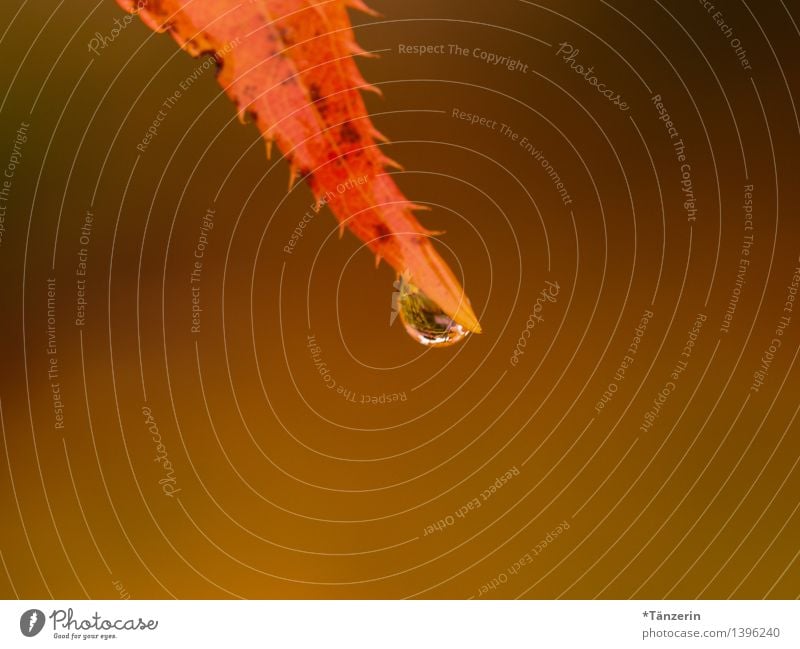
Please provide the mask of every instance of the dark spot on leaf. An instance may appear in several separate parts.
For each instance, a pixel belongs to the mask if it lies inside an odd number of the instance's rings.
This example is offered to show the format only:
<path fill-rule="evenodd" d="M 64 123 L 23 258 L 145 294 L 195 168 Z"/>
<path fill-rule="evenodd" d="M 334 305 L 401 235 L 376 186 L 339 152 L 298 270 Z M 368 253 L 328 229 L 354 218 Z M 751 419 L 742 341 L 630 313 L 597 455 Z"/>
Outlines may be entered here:
<path fill-rule="evenodd" d="M 380 238 L 382 239 L 391 236 L 391 231 L 382 223 L 378 222 L 373 225 L 373 231 L 375 238 Z"/>
<path fill-rule="evenodd" d="M 324 116 L 324 114 L 327 110 L 328 107 L 325 99 L 322 95 L 319 85 L 313 82 L 308 86 L 309 99 L 315 106 L 320 114 Z"/>
<path fill-rule="evenodd" d="M 281 26 L 277 27 L 277 31 L 280 37 L 283 42 L 287 47 L 293 45 L 294 41 L 291 32 L 289 28 Z"/>
<path fill-rule="evenodd" d="M 360 141 L 360 135 L 354 127 L 350 121 L 345 121 L 341 126 L 339 131 L 340 135 L 342 141 L 348 143 L 355 143 Z"/>
<path fill-rule="evenodd" d="M 245 84 L 242 88 L 242 93 L 243 98 L 251 101 L 255 99 L 257 94 L 257 88 L 253 85 L 249 83 L 245 83 Z"/>

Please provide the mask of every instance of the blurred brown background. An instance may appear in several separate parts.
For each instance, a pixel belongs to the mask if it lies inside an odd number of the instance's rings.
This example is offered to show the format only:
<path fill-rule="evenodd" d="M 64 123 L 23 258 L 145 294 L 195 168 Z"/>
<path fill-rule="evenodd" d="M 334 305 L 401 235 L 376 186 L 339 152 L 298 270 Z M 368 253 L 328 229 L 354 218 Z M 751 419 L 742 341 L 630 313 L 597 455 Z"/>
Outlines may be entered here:
<path fill-rule="evenodd" d="M 405 165 L 396 180 L 411 199 L 434 207 L 421 218 L 428 228 L 446 231 L 438 245 L 463 280 L 485 330 L 455 348 L 426 351 L 390 322 L 393 274 L 348 233 L 340 242 L 328 211 L 314 218 L 290 256 L 282 249 L 314 199 L 303 184 L 286 193 L 288 167 L 279 157 L 268 161 L 254 125 L 240 125 L 208 66 L 124 14 L 113 1 L 2 3 L 0 163 L 7 178 L 0 256 L 2 458 L 1 471 L 0 594 L 8 598 L 157 598 L 788 597 L 800 596 L 797 360 L 800 313 L 783 312 L 800 256 L 797 173 L 798 2 L 718 2 L 712 11 L 693 1 L 536 2 L 374 1 L 381 18 L 353 14 L 358 42 L 381 57 L 359 61 L 365 77 L 385 94 L 366 97 L 377 127 L 391 139 L 386 154 Z M 556 301 L 545 301 L 516 366 L 510 361 L 546 281 L 559 283 Z M 190 282 L 204 215 L 214 208 L 198 283 Z M 624 379 L 617 374 L 646 311 L 653 313 Z M 618 94 L 628 111 L 602 96 L 576 65 Z M 757 392 L 750 388 L 771 344 L 780 345 Z M 400 45 L 444 45 L 443 54 L 401 54 Z M 659 94 L 679 136 L 671 138 L 652 98 Z M 706 318 L 689 356 L 681 356 L 699 313 Z M 454 109 L 487 118 L 494 129 L 454 117 Z M 161 121 L 143 151 L 137 149 L 155 119 Z M 193 285 L 201 327 L 192 332 Z M 739 298 L 727 330 L 722 326 L 734 295 Z M 91 235 L 81 240 L 87 210 L 93 217 Z M 85 299 L 85 322 L 76 325 L 80 296 Z M 752 220 L 742 206 L 752 184 Z M 683 140 L 687 160 L 679 162 L 674 144 Z"/>

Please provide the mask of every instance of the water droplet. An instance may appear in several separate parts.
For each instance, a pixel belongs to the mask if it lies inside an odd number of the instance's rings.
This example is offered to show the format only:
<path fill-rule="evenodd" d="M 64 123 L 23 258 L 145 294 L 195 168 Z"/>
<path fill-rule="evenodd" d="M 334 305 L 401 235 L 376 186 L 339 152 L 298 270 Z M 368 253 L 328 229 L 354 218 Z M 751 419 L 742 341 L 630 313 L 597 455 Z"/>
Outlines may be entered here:
<path fill-rule="evenodd" d="M 452 345 L 462 340 L 468 335 L 469 331 L 454 321 L 433 301 L 404 277 L 400 277 L 395 283 L 396 289 L 394 303 L 395 314 L 399 315 L 407 333 L 415 340 L 421 344 L 433 347 L 442 347 Z"/>

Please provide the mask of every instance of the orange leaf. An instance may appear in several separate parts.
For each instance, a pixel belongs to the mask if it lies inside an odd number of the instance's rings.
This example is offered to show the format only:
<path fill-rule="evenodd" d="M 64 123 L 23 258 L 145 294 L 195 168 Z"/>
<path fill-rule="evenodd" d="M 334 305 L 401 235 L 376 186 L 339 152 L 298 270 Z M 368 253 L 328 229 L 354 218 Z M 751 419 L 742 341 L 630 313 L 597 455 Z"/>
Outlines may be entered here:
<path fill-rule="evenodd" d="M 404 273 L 454 321 L 471 331 L 480 332 L 480 325 L 458 280 L 431 243 L 431 232 L 422 227 L 412 212 L 419 208 L 406 199 L 384 167 L 393 163 L 382 154 L 375 140 L 381 138 L 368 116 L 360 90 L 374 90 L 360 75 L 352 55 L 365 53 L 356 45 L 346 6 L 370 12 L 360 0 L 117 0 L 122 7 L 138 14 L 154 31 L 169 31 L 178 43 L 194 56 L 213 54 L 221 68 L 217 79 L 241 114 L 252 115 L 269 146 L 274 141 L 290 163 L 292 176 L 306 179 L 318 201 L 328 205 L 342 226 L 346 226 L 376 254 L 378 260 L 384 259 L 399 273 Z M 343 193 L 335 189 L 343 183 L 350 183 Z"/>

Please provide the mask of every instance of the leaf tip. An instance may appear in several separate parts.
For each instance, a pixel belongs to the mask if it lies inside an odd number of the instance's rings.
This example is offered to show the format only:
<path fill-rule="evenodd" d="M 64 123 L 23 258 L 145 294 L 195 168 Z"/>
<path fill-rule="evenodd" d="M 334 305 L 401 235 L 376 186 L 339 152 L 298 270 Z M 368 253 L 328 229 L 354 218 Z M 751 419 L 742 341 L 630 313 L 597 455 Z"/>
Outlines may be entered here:
<path fill-rule="evenodd" d="M 353 9 L 361 12 L 373 17 L 382 17 L 382 14 L 368 6 L 363 0 L 346 0 L 346 5 Z"/>

